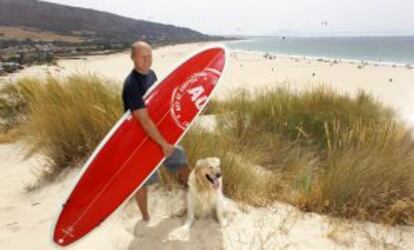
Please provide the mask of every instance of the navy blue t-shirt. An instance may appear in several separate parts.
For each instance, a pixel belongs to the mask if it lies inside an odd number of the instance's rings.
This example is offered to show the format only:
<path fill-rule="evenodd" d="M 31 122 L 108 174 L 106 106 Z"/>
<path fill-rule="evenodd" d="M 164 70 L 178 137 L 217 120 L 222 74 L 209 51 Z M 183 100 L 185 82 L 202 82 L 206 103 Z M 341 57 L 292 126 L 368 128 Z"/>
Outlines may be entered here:
<path fill-rule="evenodd" d="M 139 73 L 134 68 L 127 77 L 124 82 L 122 93 L 122 97 L 124 109 L 124 113 L 130 108 L 131 112 L 137 109 L 144 108 L 146 107 L 143 97 L 146 92 L 150 87 L 157 79 L 155 72 L 151 69 L 146 75 Z"/>

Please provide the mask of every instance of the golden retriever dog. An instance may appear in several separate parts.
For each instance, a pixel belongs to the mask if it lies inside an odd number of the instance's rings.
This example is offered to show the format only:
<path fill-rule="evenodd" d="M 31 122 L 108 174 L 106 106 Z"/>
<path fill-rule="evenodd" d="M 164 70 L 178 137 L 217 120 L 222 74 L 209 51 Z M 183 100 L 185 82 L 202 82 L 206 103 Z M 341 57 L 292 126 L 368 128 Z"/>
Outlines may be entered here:
<path fill-rule="evenodd" d="M 227 222 L 223 216 L 224 202 L 224 197 L 222 191 L 222 178 L 220 166 L 220 158 L 210 157 L 208 158 L 198 160 L 195 167 L 191 172 L 188 180 L 187 207 L 187 219 L 184 226 L 190 228 L 195 218 L 200 218 L 205 216 L 214 212 L 217 220 L 221 226 L 226 226 Z"/>

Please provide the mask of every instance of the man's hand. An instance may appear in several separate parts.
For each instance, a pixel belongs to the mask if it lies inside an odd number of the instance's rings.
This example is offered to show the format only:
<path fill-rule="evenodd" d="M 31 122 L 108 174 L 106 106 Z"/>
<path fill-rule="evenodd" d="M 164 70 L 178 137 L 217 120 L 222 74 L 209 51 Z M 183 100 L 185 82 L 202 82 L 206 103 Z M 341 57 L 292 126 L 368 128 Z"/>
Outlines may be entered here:
<path fill-rule="evenodd" d="M 167 157 L 171 156 L 174 150 L 174 146 L 168 143 L 163 137 L 149 116 L 146 108 L 142 108 L 132 112 L 132 116 L 140 122 L 143 128 L 150 137 L 158 143 L 161 147 L 164 155 Z"/>
<path fill-rule="evenodd" d="M 172 155 L 174 151 L 174 149 L 175 149 L 173 145 L 166 143 L 167 144 L 163 144 L 162 147 L 163 152 L 166 158 L 167 157 L 168 157 Z"/>

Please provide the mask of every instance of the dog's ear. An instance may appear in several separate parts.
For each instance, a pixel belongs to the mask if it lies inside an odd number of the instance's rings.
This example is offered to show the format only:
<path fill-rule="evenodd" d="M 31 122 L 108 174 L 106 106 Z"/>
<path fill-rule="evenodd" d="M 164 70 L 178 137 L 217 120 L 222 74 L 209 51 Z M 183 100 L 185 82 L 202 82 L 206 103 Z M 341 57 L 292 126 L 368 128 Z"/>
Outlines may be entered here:
<path fill-rule="evenodd" d="M 196 166 L 196 167 L 200 167 L 201 166 L 206 165 L 207 161 L 206 163 L 206 159 L 199 159 L 198 161 L 197 159 Z"/>

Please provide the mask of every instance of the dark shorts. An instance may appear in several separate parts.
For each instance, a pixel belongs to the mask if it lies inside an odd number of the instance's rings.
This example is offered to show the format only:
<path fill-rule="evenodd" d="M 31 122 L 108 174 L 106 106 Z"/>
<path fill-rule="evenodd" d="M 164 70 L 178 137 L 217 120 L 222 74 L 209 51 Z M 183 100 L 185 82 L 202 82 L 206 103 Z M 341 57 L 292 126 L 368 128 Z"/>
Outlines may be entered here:
<path fill-rule="evenodd" d="M 172 155 L 166 158 L 162 164 L 167 170 L 173 173 L 177 172 L 178 170 L 186 165 L 187 165 L 187 160 L 186 155 L 184 150 L 182 146 L 177 145 Z M 157 169 L 147 180 L 144 184 L 143 187 L 159 182 L 159 174 Z"/>

